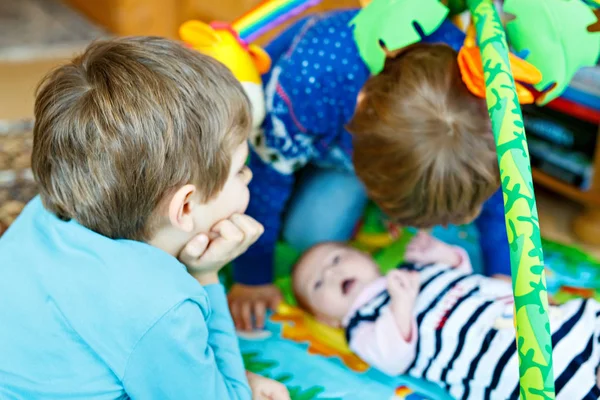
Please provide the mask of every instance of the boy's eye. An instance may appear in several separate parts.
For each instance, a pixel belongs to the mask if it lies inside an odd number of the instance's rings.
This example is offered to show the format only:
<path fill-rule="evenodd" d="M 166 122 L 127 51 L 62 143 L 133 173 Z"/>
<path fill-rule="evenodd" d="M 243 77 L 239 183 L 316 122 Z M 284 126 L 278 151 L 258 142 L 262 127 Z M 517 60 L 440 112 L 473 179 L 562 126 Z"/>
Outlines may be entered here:
<path fill-rule="evenodd" d="M 314 289 L 319 289 L 322 285 L 323 282 L 320 280 L 316 282 L 314 286 Z"/>
<path fill-rule="evenodd" d="M 341 256 L 340 255 L 336 255 L 333 259 L 332 264 L 335 265 L 339 264 L 340 260 L 341 260 Z"/>
<path fill-rule="evenodd" d="M 239 175 L 243 175 L 244 174 L 246 170 L 246 166 L 245 166 L 241 168 L 238 172 Z"/>

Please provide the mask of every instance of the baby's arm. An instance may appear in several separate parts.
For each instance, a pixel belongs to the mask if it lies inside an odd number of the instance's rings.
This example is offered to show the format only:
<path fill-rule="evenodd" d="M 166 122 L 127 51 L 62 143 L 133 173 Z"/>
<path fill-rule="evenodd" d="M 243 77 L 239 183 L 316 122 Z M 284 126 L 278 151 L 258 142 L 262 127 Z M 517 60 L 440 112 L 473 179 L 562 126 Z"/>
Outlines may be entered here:
<path fill-rule="evenodd" d="M 416 351 L 417 334 L 415 322 L 410 325 L 412 330 L 407 341 L 400 331 L 391 307 L 386 307 L 382 312 L 378 319 L 374 322 L 363 322 L 354 329 L 349 345 L 352 351 L 369 364 L 387 374 L 393 376 L 401 374 L 405 372 L 414 359 Z"/>
<path fill-rule="evenodd" d="M 421 265 L 433 263 L 440 263 L 445 264 L 469 271 L 473 270 L 467 252 L 462 248 L 445 243 L 424 232 L 419 232 L 411 241 L 408 246 L 404 257 L 405 261 Z"/>
<path fill-rule="evenodd" d="M 387 284 L 390 297 L 390 306 L 383 309 L 378 319 L 372 323 L 364 322 L 355 329 L 351 337 L 350 348 L 365 361 L 389 375 L 396 375 L 404 373 L 415 357 L 415 349 L 417 338 L 417 329 L 414 314 L 415 301 L 419 291 L 419 279 L 417 273 L 399 270 L 394 270 L 387 275 Z"/>
<path fill-rule="evenodd" d="M 161 317 L 145 334 L 139 341 L 130 356 L 122 380 L 126 391 L 130 398 L 153 399 L 195 399 L 199 398 L 216 399 L 240 399 L 248 400 L 252 398 L 232 321 L 228 309 L 224 290 L 221 285 L 210 285 L 205 288 L 209 297 L 211 311 L 206 300 L 187 300 L 175 306 Z"/>
<path fill-rule="evenodd" d="M 414 317 L 414 308 L 420 285 L 418 272 L 411 272 L 404 270 L 391 270 L 387 276 L 387 286 L 390 297 L 390 306 L 399 330 L 402 336 L 408 341 L 412 339 L 411 335 L 415 324 Z"/>

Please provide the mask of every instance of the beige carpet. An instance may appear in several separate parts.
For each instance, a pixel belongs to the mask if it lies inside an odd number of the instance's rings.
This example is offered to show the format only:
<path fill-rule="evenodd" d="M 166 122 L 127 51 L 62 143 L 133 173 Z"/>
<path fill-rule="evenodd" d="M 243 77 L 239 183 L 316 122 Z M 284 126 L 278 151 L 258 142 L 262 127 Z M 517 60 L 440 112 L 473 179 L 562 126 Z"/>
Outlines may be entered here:
<path fill-rule="evenodd" d="M 32 115 L 34 90 L 40 79 L 52 68 L 68 59 L 85 48 L 88 43 L 94 39 L 107 36 L 105 32 L 65 5 L 58 0 L 0 0 L 0 134 L 12 129 L 5 126 L 21 119 L 30 119 Z"/>
<path fill-rule="evenodd" d="M 104 31 L 91 23 L 79 14 L 62 3 L 58 0 L 0 0 L 0 61 L 18 61 L 34 59 L 45 57 L 58 57 L 69 54 L 80 49 L 92 40 L 107 35 Z"/>

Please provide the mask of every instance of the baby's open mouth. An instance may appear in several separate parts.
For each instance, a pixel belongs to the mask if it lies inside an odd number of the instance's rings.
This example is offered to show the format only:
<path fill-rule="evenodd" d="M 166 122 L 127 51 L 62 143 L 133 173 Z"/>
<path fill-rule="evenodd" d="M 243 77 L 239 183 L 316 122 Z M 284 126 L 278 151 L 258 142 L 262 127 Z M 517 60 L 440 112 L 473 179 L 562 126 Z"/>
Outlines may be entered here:
<path fill-rule="evenodd" d="M 342 282 L 341 287 L 343 295 L 347 295 L 353 287 L 356 281 L 354 278 L 349 278 L 351 279 L 346 279 Z"/>

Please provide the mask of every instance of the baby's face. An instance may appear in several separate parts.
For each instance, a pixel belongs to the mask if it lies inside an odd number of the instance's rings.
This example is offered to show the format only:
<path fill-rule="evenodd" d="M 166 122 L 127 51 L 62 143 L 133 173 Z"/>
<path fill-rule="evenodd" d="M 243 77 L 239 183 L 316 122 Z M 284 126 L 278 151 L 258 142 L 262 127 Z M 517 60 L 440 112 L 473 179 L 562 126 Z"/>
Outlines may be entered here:
<path fill-rule="evenodd" d="M 378 266 L 370 256 L 345 245 L 333 243 L 325 243 L 315 247 L 307 253 L 296 267 L 293 279 L 294 288 L 297 295 L 302 297 L 318 319 L 328 324 L 337 326 L 350 309 L 357 297 L 365 286 L 380 277 Z"/>

